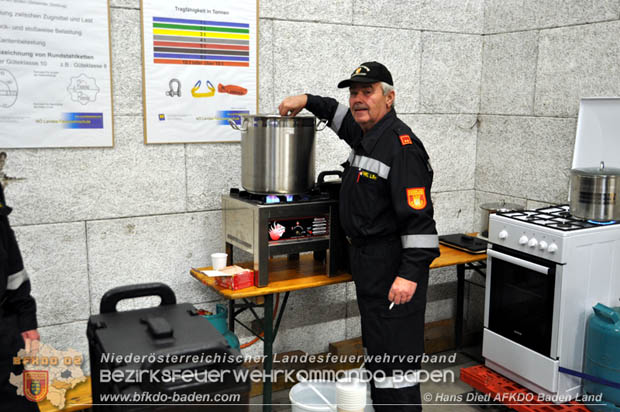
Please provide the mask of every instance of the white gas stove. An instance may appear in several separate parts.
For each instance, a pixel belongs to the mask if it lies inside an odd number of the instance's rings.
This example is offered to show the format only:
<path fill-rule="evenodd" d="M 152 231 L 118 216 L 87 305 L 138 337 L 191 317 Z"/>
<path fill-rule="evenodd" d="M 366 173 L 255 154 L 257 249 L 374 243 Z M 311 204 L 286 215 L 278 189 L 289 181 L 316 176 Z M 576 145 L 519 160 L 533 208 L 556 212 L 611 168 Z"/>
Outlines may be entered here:
<path fill-rule="evenodd" d="M 567 373 L 571 371 L 581 372 L 583 367 L 586 324 L 594 305 L 600 302 L 611 307 L 620 306 L 620 222 L 595 222 L 572 217 L 568 206 L 560 205 L 533 210 L 499 213 L 490 216 L 483 345 L 483 356 L 488 367 L 556 403 L 563 403 L 581 395 L 581 379 Z M 603 159 L 613 167 L 620 167 L 620 158 L 616 154 L 620 144 L 617 135 L 620 130 L 620 98 L 582 99 L 580 109 L 572 168 L 595 166 Z"/>
<path fill-rule="evenodd" d="M 612 307 L 620 305 L 620 222 L 601 224 L 572 219 L 566 205 L 529 211 L 500 213 L 490 218 L 486 289 L 483 355 L 487 366 L 535 392 L 549 397 L 561 404 L 581 394 L 581 379 L 560 372 L 560 367 L 581 372 L 583 363 L 586 323 L 594 305 L 599 302 Z"/>

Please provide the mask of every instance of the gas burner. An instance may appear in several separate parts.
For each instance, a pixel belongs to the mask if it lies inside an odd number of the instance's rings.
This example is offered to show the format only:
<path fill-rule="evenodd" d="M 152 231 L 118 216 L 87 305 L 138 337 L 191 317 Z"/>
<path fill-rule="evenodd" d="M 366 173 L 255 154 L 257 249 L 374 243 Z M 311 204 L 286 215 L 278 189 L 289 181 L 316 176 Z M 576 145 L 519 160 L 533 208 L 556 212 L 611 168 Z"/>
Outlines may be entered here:
<path fill-rule="evenodd" d="M 252 203 L 263 205 L 273 205 L 297 203 L 326 200 L 330 200 L 329 194 L 316 189 L 312 189 L 305 193 L 293 195 L 268 195 L 256 194 L 240 190 L 237 188 L 230 188 L 230 196 L 251 202 Z"/>
<path fill-rule="evenodd" d="M 592 224 L 598 226 L 612 225 L 617 223 L 618 222 L 614 220 L 610 221 L 601 221 L 587 220 L 587 222 Z"/>
<path fill-rule="evenodd" d="M 289 203 L 294 201 L 295 200 L 293 195 L 277 196 L 279 195 L 267 195 L 265 196 L 264 197 L 264 203 L 268 204 L 281 203 Z"/>
<path fill-rule="evenodd" d="M 580 228 L 580 226 L 572 224 L 572 223 L 565 221 L 567 222 L 557 222 L 559 223 L 548 222 L 548 226 L 551 227 L 565 230 L 566 229 L 570 230 L 571 229 L 575 229 Z"/>

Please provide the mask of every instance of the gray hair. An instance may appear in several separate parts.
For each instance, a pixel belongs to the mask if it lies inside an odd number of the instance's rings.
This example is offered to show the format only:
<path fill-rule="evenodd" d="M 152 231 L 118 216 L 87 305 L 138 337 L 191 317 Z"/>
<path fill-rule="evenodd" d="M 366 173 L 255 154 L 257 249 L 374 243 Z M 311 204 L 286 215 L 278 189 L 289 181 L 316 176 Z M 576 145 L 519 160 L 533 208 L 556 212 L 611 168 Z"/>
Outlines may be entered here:
<path fill-rule="evenodd" d="M 382 88 L 383 94 L 384 96 L 388 94 L 392 91 L 394 91 L 394 87 L 385 82 L 380 82 L 380 84 Z M 392 104 L 392 108 L 396 107 L 395 106 L 395 97 L 394 100 Z"/>

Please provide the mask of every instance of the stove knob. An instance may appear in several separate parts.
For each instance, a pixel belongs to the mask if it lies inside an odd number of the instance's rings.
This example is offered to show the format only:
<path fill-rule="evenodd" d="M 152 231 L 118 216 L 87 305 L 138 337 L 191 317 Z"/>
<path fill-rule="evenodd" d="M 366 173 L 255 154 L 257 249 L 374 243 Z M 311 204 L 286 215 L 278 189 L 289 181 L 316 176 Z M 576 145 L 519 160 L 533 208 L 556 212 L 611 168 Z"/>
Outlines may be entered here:
<path fill-rule="evenodd" d="M 547 248 L 548 245 L 546 241 L 540 241 L 539 245 L 539 249 L 542 250 L 548 249 Z"/>
<path fill-rule="evenodd" d="M 527 236 L 523 235 L 519 238 L 519 244 L 522 245 L 526 245 L 528 243 L 528 239 Z"/>
<path fill-rule="evenodd" d="M 498 238 L 502 240 L 505 240 L 508 236 L 508 232 L 504 229 L 505 230 L 501 230 L 498 234 Z"/>
<path fill-rule="evenodd" d="M 558 246 L 555 243 L 551 243 L 548 247 L 548 249 L 547 249 L 549 253 L 554 253 L 558 250 Z"/>
<path fill-rule="evenodd" d="M 538 241 L 534 238 L 531 238 L 528 243 L 528 245 L 530 248 L 534 248 L 538 245 Z"/>

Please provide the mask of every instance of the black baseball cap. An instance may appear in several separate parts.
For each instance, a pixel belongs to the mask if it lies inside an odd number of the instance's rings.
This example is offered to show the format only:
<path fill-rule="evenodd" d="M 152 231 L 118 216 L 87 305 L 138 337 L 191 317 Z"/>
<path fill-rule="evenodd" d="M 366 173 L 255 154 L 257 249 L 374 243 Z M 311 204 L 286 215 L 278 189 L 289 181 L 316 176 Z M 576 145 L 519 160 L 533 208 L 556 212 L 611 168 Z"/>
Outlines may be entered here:
<path fill-rule="evenodd" d="M 384 82 L 392 86 L 393 86 L 393 81 L 392 76 L 388 69 L 383 65 L 375 61 L 363 63 L 354 70 L 349 79 L 346 79 L 338 83 L 338 88 L 343 88 L 350 87 L 351 83 L 369 83 Z"/>

